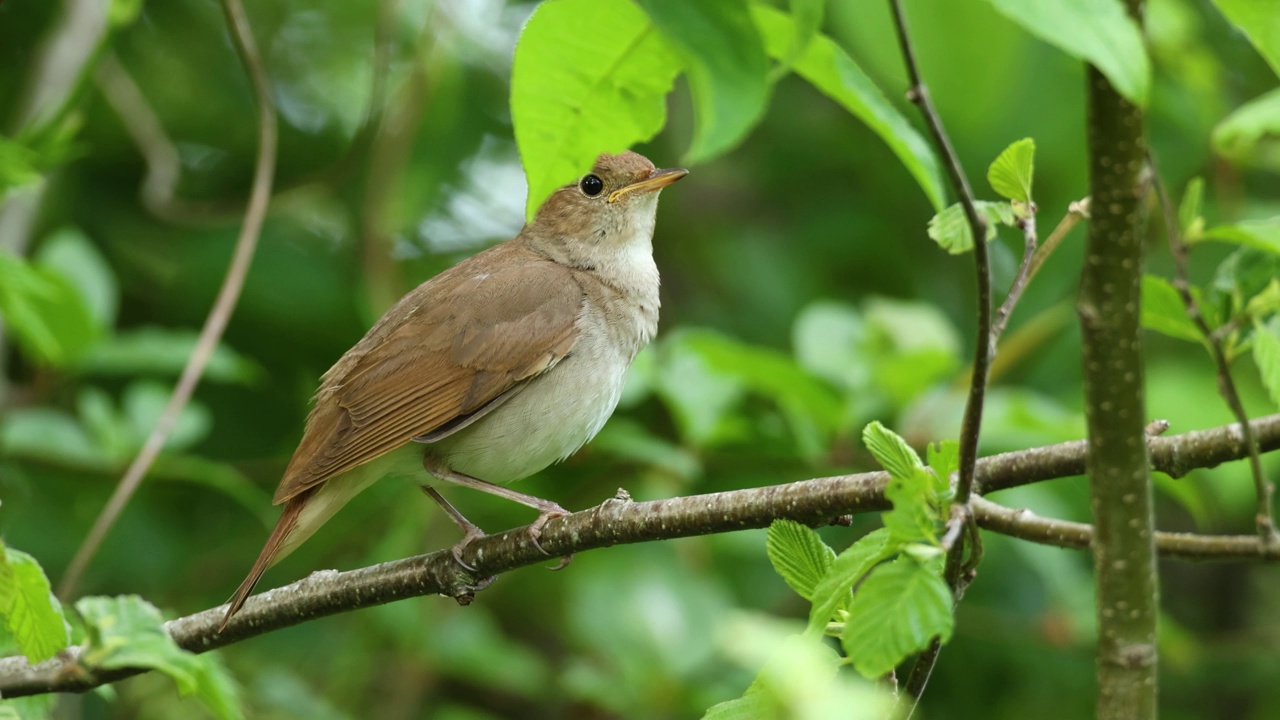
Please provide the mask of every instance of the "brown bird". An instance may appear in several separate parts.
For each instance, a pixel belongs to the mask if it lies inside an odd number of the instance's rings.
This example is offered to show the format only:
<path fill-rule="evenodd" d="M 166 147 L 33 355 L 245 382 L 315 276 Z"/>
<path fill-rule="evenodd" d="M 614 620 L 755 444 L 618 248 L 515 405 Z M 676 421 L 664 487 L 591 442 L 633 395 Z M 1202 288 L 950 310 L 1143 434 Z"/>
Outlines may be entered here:
<path fill-rule="evenodd" d="M 660 278 L 651 253 L 659 190 L 687 175 L 684 169 L 660 170 L 640 154 L 601 155 L 588 175 L 555 191 L 514 239 L 473 256 L 416 288 L 399 301 L 323 376 L 301 440 L 274 495 L 274 503 L 284 505 L 281 517 L 248 575 L 232 597 L 220 631 L 244 603 L 265 570 L 293 551 L 348 501 L 381 477 L 398 476 L 422 481 L 424 474 L 517 501 L 540 511 L 530 531 L 535 542 L 547 520 L 567 513 L 559 505 L 497 485 L 526 477 L 574 453 L 600 430 L 617 405 L 629 364 L 657 330 Z M 434 489 L 422 484 L 465 532 L 453 554 L 483 533 L 454 510 Z"/>

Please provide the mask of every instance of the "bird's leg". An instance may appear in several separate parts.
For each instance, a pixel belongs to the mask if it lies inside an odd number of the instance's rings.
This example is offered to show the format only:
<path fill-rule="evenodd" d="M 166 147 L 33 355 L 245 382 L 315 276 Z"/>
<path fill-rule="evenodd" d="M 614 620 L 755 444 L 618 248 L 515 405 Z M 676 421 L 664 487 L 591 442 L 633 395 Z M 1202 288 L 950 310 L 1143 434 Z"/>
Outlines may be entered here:
<path fill-rule="evenodd" d="M 569 512 L 556 503 L 512 490 L 509 488 L 454 471 L 428 455 L 423 460 L 424 468 L 432 475 L 447 482 L 481 491 L 533 508 L 539 512 L 539 516 L 530 526 L 528 531 L 532 544 L 545 555 L 552 556 L 538 542 L 542 529 L 549 520 L 570 514 Z M 567 565 L 566 561 L 555 569 L 559 569 Z"/>
<path fill-rule="evenodd" d="M 451 548 L 451 553 L 460 566 L 471 572 L 476 572 L 476 568 L 465 561 L 462 556 L 462 552 L 471 542 L 486 536 L 485 532 L 469 520 L 435 489 L 427 485 L 421 485 L 420 489 L 438 504 L 463 533 L 463 538 Z"/>

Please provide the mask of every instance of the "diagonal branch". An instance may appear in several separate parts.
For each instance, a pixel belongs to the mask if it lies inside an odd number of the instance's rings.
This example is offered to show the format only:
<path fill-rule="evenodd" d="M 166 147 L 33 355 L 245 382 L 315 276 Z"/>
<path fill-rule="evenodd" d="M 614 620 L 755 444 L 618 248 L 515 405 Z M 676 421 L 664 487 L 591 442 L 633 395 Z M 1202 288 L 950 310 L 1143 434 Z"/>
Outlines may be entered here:
<path fill-rule="evenodd" d="M 276 161 L 277 129 L 275 114 L 270 98 L 265 70 L 240 0 L 223 0 L 230 33 L 252 82 L 258 110 L 258 148 L 250 200 L 232 258 L 221 288 L 193 351 L 165 408 L 138 455 L 130 466 L 77 552 L 59 586 L 58 596 L 65 599 L 72 594 L 79 579 L 114 523 L 141 483 L 175 426 L 180 413 L 189 400 L 228 323 L 236 304 L 256 248 L 269 202 Z"/>
<path fill-rule="evenodd" d="M 525 527 L 473 541 L 463 557 L 476 571 L 464 572 L 447 550 L 346 572 L 320 571 L 301 581 L 253 596 L 223 634 L 215 632 L 226 610 L 223 605 L 168 622 L 167 629 L 180 647 L 199 654 L 321 617 L 424 595 L 443 594 L 465 603 L 494 575 L 526 566 L 545 563 L 548 557 L 530 544 Z M 789 484 L 646 502 L 630 502 L 623 493 L 598 507 L 552 520 L 544 528 L 539 541 L 551 555 L 565 555 L 603 547 L 765 527 L 781 517 L 816 526 L 843 514 L 880 511 L 890 507 L 883 495 L 888 473 L 876 472 L 806 480 Z M 31 667 L 23 657 L 0 658 L 0 697 L 83 691 L 142 672 L 138 669 L 96 670 L 78 665 L 85 648 L 73 647 L 57 658 Z M 1082 440 L 987 457 L 976 463 L 983 488 L 992 491 L 1083 473 L 1087 448 Z M 1176 476 L 1198 468 L 1247 457 L 1237 424 L 1148 440 L 1155 468 Z M 1253 420 L 1251 426 L 1264 451 L 1280 450 L 1280 414 Z M 1171 550 L 1171 556 L 1197 560 L 1221 560 L 1265 555 L 1191 548 Z M 1280 559 L 1272 549 L 1264 559 Z"/>

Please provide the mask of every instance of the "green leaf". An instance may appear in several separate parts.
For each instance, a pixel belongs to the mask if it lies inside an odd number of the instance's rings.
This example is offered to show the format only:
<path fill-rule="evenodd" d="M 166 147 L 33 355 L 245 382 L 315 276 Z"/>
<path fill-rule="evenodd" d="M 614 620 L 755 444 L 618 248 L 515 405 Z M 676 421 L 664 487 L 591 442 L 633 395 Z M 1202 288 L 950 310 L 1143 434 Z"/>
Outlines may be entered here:
<path fill-rule="evenodd" d="M 858 672 L 869 678 L 878 678 L 892 670 L 912 653 L 923 649 L 937 636 L 944 642 L 950 638 L 953 626 L 952 594 L 941 576 L 941 563 L 922 564 L 906 556 L 895 561 L 875 568 L 858 589 L 851 604 L 842 639 L 843 646 Z"/>
<path fill-rule="evenodd" d="M 830 568 L 835 557 L 834 551 L 824 543 L 815 531 L 800 523 L 785 519 L 774 520 L 768 530 L 766 544 L 767 554 L 775 570 L 798 595 L 812 602 L 815 588 Z"/>
<path fill-rule="evenodd" d="M 809 45 L 817 35 L 822 23 L 826 6 L 826 0 L 790 0 L 789 4 L 794 27 L 791 43 L 786 53 L 780 60 L 782 73 L 790 70 L 798 59 L 803 56 Z"/>
<path fill-rule="evenodd" d="M 33 664 L 49 659 L 67 647 L 69 640 L 69 630 L 63 616 L 60 603 L 51 593 L 49 581 L 37 561 L 28 554 L 6 547 L 0 542 L 0 615 L 4 615 L 6 627 L 15 640 L 22 654 Z"/>
<path fill-rule="evenodd" d="M 1204 342 L 1204 337 L 1193 321 L 1187 316 L 1186 307 L 1179 293 L 1172 283 L 1158 276 L 1144 275 L 1142 279 L 1141 296 L 1141 324 L 1145 328 L 1156 331 L 1168 336 L 1200 344 Z"/>
<path fill-rule="evenodd" d="M 1280 278 L 1272 277 L 1271 282 L 1262 290 L 1249 299 L 1245 306 L 1245 313 L 1252 318 L 1264 318 L 1280 310 Z"/>
<path fill-rule="evenodd" d="M 1203 231 L 1204 225 L 1202 214 L 1202 204 L 1204 183 L 1202 178 L 1194 177 L 1188 183 L 1185 189 L 1178 213 L 1180 231 L 1184 241 L 1191 242 L 1200 236 Z"/>
<path fill-rule="evenodd" d="M 86 597 L 76 602 L 76 608 L 85 621 L 88 634 L 88 643 L 81 661 L 92 668 L 108 669 L 129 667 L 154 669 L 167 675 L 175 681 L 181 695 L 194 694 L 218 717 L 227 720 L 244 717 L 237 689 L 230 677 L 212 655 L 196 655 L 178 647 L 166 630 L 160 613 L 154 606 L 136 595 L 114 597 Z"/>
<path fill-rule="evenodd" d="M 1207 241 L 1211 240 L 1236 244 L 1280 255 L 1280 216 L 1265 219 L 1242 221 L 1233 225 L 1216 226 L 1205 231 L 1199 239 Z"/>
<path fill-rule="evenodd" d="M 930 473 L 922 468 L 918 468 L 909 475 L 892 477 L 885 487 L 885 496 L 893 505 L 892 510 L 882 513 L 882 522 L 891 535 L 891 542 L 900 545 L 911 543 L 922 543 L 937 547 L 937 526 L 939 522 L 939 512 L 936 500 L 937 492 Z"/>
<path fill-rule="evenodd" d="M 876 420 L 865 427 L 863 433 L 863 441 L 878 463 L 894 478 L 909 478 L 924 467 L 915 451 L 899 436 L 886 428 Z"/>
<path fill-rule="evenodd" d="M 193 330 L 143 327 L 119 332 L 94 346 L 76 366 L 81 373 L 103 375 L 126 375 L 151 374 L 176 377 L 180 374 L 198 342 L 199 333 Z M 265 374 L 260 365 L 248 357 L 237 352 L 222 342 L 213 350 L 201 380 L 250 386 L 261 381 Z"/>
<path fill-rule="evenodd" d="M 1268 323 L 1255 323 L 1253 338 L 1253 356 L 1263 382 L 1274 404 L 1280 405 L 1280 327 L 1275 319 Z"/>
<path fill-rule="evenodd" d="M 1237 163 L 1280 170 L 1280 89 L 1276 89 L 1246 103 L 1231 113 L 1214 128 L 1211 137 L 1214 149 L 1223 156 Z"/>
<path fill-rule="evenodd" d="M 1136 105 L 1146 106 L 1151 70 L 1141 30 L 1136 22 L 1129 16 L 1120 0 L 1058 0 L 1051 2 L 1029 2 L 1025 0 L 987 0 L 1002 14 L 1032 34 L 1072 56 L 1091 63 L 1106 77 L 1120 94 Z"/>
<path fill-rule="evenodd" d="M 54 694 L 45 694 L 0 700 L 0 720 L 47 720 L 52 717 L 56 701 L 58 696 Z"/>
<path fill-rule="evenodd" d="M 0 200 L 9 190 L 30 184 L 41 178 L 41 171 L 37 168 L 38 156 L 36 151 L 19 141 L 0 135 Z"/>
<path fill-rule="evenodd" d="M 530 218 L 550 193 L 588 170 L 600 152 L 619 152 L 653 137 L 665 125 L 666 97 L 682 64 L 645 14 L 629 0 L 550 0 L 539 5 L 524 28 L 516 48 L 512 69 L 510 106 L 516 139 L 528 179 L 529 191 L 526 214 Z"/>
<path fill-rule="evenodd" d="M 1032 203 L 1032 185 L 1033 181 L 1035 144 L 1032 138 L 1024 138 L 1013 143 L 1004 149 L 988 169 L 987 178 L 992 188 L 1000 195 L 1010 200 L 1026 203 Z"/>
<path fill-rule="evenodd" d="M 685 480 L 692 480 L 702 475 L 702 466 L 697 455 L 690 450 L 652 432 L 642 423 L 620 413 L 613 416 L 592 442 L 593 451 L 611 454 L 622 459 L 634 461 Z"/>
<path fill-rule="evenodd" d="M 895 550 L 890 545 L 890 532 L 882 528 L 867 534 L 838 555 L 814 589 L 812 595 L 812 605 L 806 634 L 821 634 L 838 610 L 846 607 L 851 600 L 851 588 L 863 579 L 876 565 L 889 557 Z"/>
<path fill-rule="evenodd" d="M 1214 0 L 1220 11 L 1247 36 L 1252 44 L 1271 66 L 1274 72 L 1280 75 L 1280 22 L 1277 22 L 1277 9 L 1274 3 L 1268 0 Z"/>
<path fill-rule="evenodd" d="M 746 0 L 717 0 L 713 2 L 682 0 L 637 0 L 683 62 L 693 100 L 697 122 L 691 146 L 685 158 L 687 164 L 708 160 L 736 146 L 759 121 L 767 105 L 770 90 L 769 65 L 759 33 L 752 21 Z"/>
<path fill-rule="evenodd" d="M 106 331 L 114 326 L 118 309 L 120 290 L 114 273 L 103 255 L 82 231 L 73 227 L 63 227 L 44 240 L 34 258 L 37 266 L 56 273 L 67 279 L 82 301 L 99 330 Z"/>
<path fill-rule="evenodd" d="M 955 203 L 932 217 L 928 224 L 928 236 L 946 251 L 953 255 L 963 254 L 973 249 L 973 235 L 961 203 Z M 996 238 L 998 225 L 1014 226 L 1016 218 L 1012 206 L 1006 202 L 975 201 L 975 208 L 985 217 L 987 224 L 987 242 Z"/>
<path fill-rule="evenodd" d="M 34 266 L 7 251 L 0 250 L 0 315 L 11 329 L 21 348 L 37 360 L 57 366 L 73 361 L 95 342 L 100 333 L 79 291 L 60 273 L 41 267 Z"/>
<path fill-rule="evenodd" d="M 792 67 L 795 72 L 867 125 L 874 132 L 882 138 L 920 185 L 936 211 L 944 208 L 945 194 L 940 164 L 931 146 L 890 102 L 854 60 L 830 38 L 819 34 L 809 44 L 808 48 Z M 787 14 L 756 2 L 750 9 L 763 36 L 768 54 L 776 60 L 786 57 L 797 31 L 794 22 Z"/>
<path fill-rule="evenodd" d="M 949 479 L 952 473 L 957 472 L 959 468 L 959 443 L 953 440 L 941 441 L 943 442 L 929 444 L 926 449 L 927 464 L 934 472 L 935 489 L 939 494 L 946 493 L 950 488 Z"/>

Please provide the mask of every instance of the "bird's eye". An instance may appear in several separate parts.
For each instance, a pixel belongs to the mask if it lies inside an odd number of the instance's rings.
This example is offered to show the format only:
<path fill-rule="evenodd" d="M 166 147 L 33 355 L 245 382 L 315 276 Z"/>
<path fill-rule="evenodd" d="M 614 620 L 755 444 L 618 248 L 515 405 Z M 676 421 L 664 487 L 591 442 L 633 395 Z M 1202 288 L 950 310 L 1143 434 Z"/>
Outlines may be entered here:
<path fill-rule="evenodd" d="M 599 195 L 603 190 L 603 181 L 593 173 L 584 177 L 580 182 L 580 188 L 585 195 L 592 197 Z"/>

